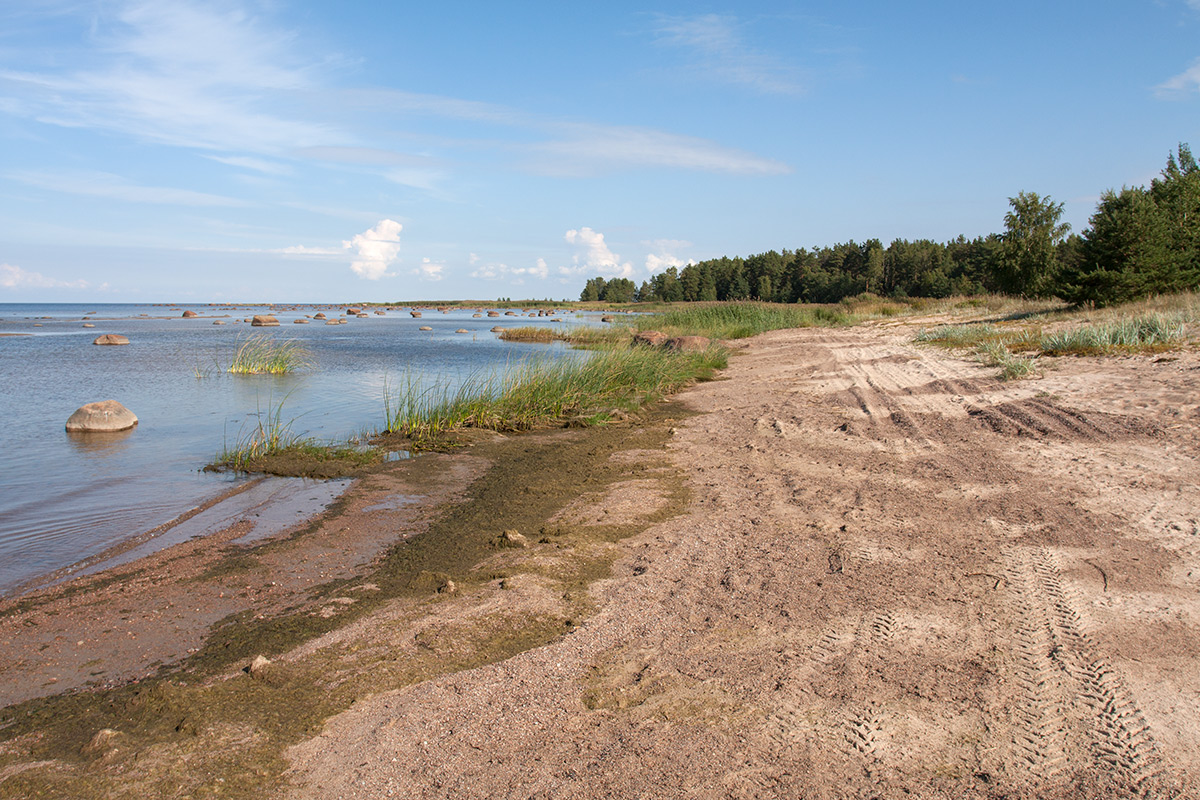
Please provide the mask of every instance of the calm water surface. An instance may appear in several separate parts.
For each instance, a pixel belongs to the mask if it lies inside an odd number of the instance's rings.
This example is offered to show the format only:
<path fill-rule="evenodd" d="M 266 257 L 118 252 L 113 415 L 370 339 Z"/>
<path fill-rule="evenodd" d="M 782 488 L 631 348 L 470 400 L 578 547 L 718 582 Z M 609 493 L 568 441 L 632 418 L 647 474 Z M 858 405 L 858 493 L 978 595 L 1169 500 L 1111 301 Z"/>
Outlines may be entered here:
<path fill-rule="evenodd" d="M 407 375 L 427 383 L 455 382 L 476 373 L 498 370 L 533 355 L 570 356 L 564 347 L 502 342 L 489 329 L 496 325 L 582 325 L 568 314 L 560 324 L 545 318 L 473 318 L 470 309 L 443 314 L 429 309 L 417 320 L 405 310 L 349 320 L 345 325 L 295 324 L 292 320 L 323 311 L 332 318 L 346 307 L 300 307 L 286 311 L 257 307 L 0 304 L 0 406 L 5 416 L 0 441 L 0 594 L 30 579 L 77 562 L 168 521 L 246 478 L 199 472 L 220 450 L 256 429 L 259 418 L 282 404 L 282 419 L 292 421 L 291 432 L 337 442 L 383 426 L 385 388 Z M 314 368 L 288 376 L 235 376 L 224 372 L 240 340 L 255 334 L 300 341 L 313 355 Z M 119 400 L 139 417 L 139 425 L 127 434 L 68 436 L 64 422 L 81 404 L 108 399 Z M 274 313 L 282 325 L 256 329 L 241 321 L 256 313 Z M 93 339 L 108 332 L 128 336 L 128 346 L 92 346 Z M 200 312 L 200 318 L 182 319 L 183 309 Z"/>

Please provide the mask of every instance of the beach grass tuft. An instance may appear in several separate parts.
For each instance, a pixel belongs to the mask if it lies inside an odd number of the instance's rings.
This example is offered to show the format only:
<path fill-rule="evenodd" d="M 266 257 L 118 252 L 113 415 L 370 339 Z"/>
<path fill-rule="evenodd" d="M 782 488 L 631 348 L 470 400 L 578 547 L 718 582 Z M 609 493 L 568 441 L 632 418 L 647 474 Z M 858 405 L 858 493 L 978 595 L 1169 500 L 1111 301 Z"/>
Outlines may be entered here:
<path fill-rule="evenodd" d="M 236 374 L 286 374 L 311 367 L 312 363 L 309 351 L 294 339 L 278 340 L 268 335 L 256 334 L 240 340 L 228 372 Z"/>
<path fill-rule="evenodd" d="M 1118 318 L 1110 321 L 1080 326 L 1049 334 L 1041 338 L 1039 345 L 1041 352 L 1050 355 L 1090 355 L 1120 352 L 1152 352 L 1176 346 L 1184 341 L 1186 318 L 1182 313 L 1151 313 L 1138 316 Z"/>

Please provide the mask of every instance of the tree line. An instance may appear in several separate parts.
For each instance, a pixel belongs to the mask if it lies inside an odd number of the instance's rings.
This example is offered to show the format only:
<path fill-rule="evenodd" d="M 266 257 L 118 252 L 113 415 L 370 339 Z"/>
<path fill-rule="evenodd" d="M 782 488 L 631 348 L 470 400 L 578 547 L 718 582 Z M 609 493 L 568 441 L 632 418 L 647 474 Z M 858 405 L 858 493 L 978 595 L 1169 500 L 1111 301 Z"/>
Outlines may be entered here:
<path fill-rule="evenodd" d="M 825 247 L 774 250 L 746 257 L 723 257 L 668 269 L 637 285 L 629 278 L 588 280 L 579 299 L 612 302 L 738 300 L 754 299 L 782 303 L 829 303 L 866 293 L 896 298 L 968 295 L 996 292 L 1029 297 L 1059 297 L 1070 302 L 1106 305 L 1155 294 L 1200 288 L 1200 169 L 1187 144 L 1181 144 L 1149 187 L 1127 187 L 1103 194 L 1085 232 L 1074 235 L 1062 220 L 1063 204 L 1027 191 L 1011 198 L 1003 232 L 970 239 L 961 236 L 949 242 L 897 239 L 885 247 L 880 240 L 852 241 Z"/>

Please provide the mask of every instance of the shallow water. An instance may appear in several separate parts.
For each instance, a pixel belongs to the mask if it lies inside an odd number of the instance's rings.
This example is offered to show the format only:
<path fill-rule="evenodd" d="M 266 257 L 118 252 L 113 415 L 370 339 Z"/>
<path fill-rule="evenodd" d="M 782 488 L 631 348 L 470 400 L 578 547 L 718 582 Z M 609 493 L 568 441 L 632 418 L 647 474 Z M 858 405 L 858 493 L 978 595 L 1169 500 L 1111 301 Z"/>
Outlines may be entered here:
<path fill-rule="evenodd" d="M 35 577 L 77 562 L 167 522 L 246 478 L 199 471 L 221 450 L 256 429 L 260 417 L 278 411 L 295 434 L 340 442 L 384 426 L 385 391 L 405 378 L 427 384 L 450 383 L 537 355 L 561 356 L 571 352 L 560 346 L 502 342 L 489 329 L 496 325 L 569 325 L 581 322 L 550 323 L 548 318 L 473 318 L 470 309 L 443 314 L 429 309 L 417 320 L 405 310 L 349 320 L 345 325 L 293 324 L 293 319 L 323 311 L 333 319 L 346 307 L 300 307 L 286 311 L 255 307 L 91 305 L 0 304 L 0 334 L 29 334 L 0 337 L 0 405 L 6 419 L 0 437 L 0 594 Z M 224 372 L 240 340 L 254 333 L 300 341 L 312 354 L 314 368 L 286 376 L 235 376 Z M 82 436 L 65 433 L 65 421 L 78 406 L 105 399 L 117 399 L 137 415 L 139 426 L 126 433 Z M 280 327 L 253 328 L 241 320 L 265 312 L 277 315 Z M 93 339 L 108 332 L 128 336 L 128 346 L 92 346 Z M 184 320 L 181 311 L 191 308 L 203 316 Z"/>

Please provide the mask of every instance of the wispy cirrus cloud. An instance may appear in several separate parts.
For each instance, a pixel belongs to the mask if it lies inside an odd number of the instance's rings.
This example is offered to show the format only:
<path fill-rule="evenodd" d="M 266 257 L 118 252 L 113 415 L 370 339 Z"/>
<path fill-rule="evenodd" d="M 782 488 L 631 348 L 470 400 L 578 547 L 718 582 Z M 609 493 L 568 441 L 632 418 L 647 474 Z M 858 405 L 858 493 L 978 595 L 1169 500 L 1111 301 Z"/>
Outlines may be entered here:
<path fill-rule="evenodd" d="M 112 131 L 164 144 L 216 150 L 270 153 L 347 138 L 332 126 L 282 113 L 278 98 L 313 88 L 317 64 L 307 63 L 293 53 L 295 34 L 273 28 L 236 2 L 166 3 L 128 0 L 117 4 L 115 13 L 95 14 L 86 67 L 58 72 L 0 70 L 0 78 L 18 98 L 25 113 L 47 123 Z"/>
<path fill-rule="evenodd" d="M 5 174 L 7 178 L 33 187 L 70 194 L 101 197 L 129 202 L 207 207 L 241 207 L 249 205 L 245 200 L 178 188 L 139 185 L 130 182 L 120 176 L 105 172 L 93 171 L 61 172 L 16 171 Z"/>
<path fill-rule="evenodd" d="M 561 126 L 564 137 L 530 146 L 539 158 L 529 168 L 550 175 L 585 176 L 614 169 L 657 167 L 746 175 L 774 175 L 790 173 L 791 168 L 784 163 L 720 145 L 709 140 L 643 128 L 600 125 L 575 124 Z"/>
<path fill-rule="evenodd" d="M 698 16 L 655 15 L 652 32 L 658 45 L 682 50 L 690 72 L 727 85 L 743 86 L 764 94 L 794 95 L 804 91 L 799 70 L 778 57 L 754 48 L 744 36 L 744 24 L 735 17 L 707 14 Z"/>
<path fill-rule="evenodd" d="M 1154 88 L 1155 94 L 1161 98 L 1171 99 L 1180 97 L 1200 91 L 1200 59 L 1196 59 L 1188 69 L 1168 79 Z M 1200 6 L 1200 0 L 1196 0 L 1196 4 Z"/>
<path fill-rule="evenodd" d="M 576 121 L 481 101 L 404 91 L 335 85 L 338 56 L 324 55 L 241 0 L 150 2 L 146 0 L 112 0 L 94 8 L 89 29 L 80 31 L 88 46 L 46 57 L 33 66 L 0 69 L 1 113 L 64 127 L 101 131 L 136 140 L 199 150 L 220 163 L 273 176 L 287 176 L 295 160 L 354 167 L 404 185 L 441 195 L 464 163 L 487 160 L 498 166 L 563 177 L 585 177 L 610 171 L 646 167 L 750 175 L 771 175 L 790 171 L 785 164 L 707 140 L 654 129 Z M 747 47 L 731 17 L 657 17 L 659 43 L 686 48 L 703 61 L 703 69 L 725 80 L 770 92 L 790 91 L 786 67 Z M 454 139 L 435 132 L 440 121 L 463 123 Z M 418 141 L 420 152 L 407 152 Z"/>

